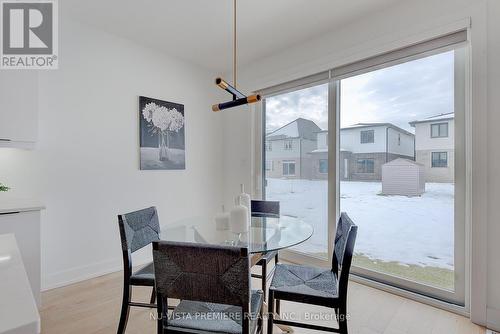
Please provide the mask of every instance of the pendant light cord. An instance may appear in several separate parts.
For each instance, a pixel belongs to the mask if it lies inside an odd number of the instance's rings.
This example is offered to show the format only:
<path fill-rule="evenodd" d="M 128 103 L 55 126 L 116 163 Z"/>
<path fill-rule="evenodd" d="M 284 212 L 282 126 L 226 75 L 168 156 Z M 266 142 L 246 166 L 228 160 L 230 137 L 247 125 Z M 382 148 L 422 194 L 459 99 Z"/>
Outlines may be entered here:
<path fill-rule="evenodd" d="M 233 85 L 236 89 L 237 86 L 236 81 L 236 67 L 237 47 L 237 32 L 236 25 L 237 21 L 236 14 L 236 0 L 233 0 L 234 8 L 234 13 L 233 32 Z"/>

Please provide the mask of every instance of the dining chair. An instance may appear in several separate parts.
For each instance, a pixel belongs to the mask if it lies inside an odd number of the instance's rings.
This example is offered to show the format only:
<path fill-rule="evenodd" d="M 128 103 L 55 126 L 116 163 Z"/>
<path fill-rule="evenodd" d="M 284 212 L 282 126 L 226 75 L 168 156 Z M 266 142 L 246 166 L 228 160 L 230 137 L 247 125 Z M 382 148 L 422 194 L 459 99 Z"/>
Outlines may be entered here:
<path fill-rule="evenodd" d="M 156 308 L 155 300 L 156 294 L 154 289 L 154 278 L 153 263 L 149 263 L 137 271 L 133 272 L 132 267 L 132 259 L 131 254 L 155 241 L 159 240 L 159 235 L 160 231 L 158 215 L 155 206 L 132 212 L 126 214 L 118 215 L 118 222 L 121 240 L 124 269 L 123 286 L 123 294 L 120 318 L 117 333 L 120 334 L 124 333 L 126 328 L 130 306 L 137 307 Z M 145 286 L 153 288 L 150 300 L 150 303 L 131 302 L 132 286 Z"/>
<path fill-rule="evenodd" d="M 251 200 L 251 215 L 255 217 L 280 217 L 280 201 Z M 274 270 L 268 271 L 269 264 L 274 258 L 275 262 L 275 266 L 278 262 L 278 251 L 274 251 L 263 254 L 262 258 L 255 264 L 261 267 L 261 274 L 252 274 L 252 277 L 261 279 L 264 300 L 266 300 L 267 283 L 272 276 Z"/>
<path fill-rule="evenodd" d="M 240 247 L 164 241 L 153 242 L 153 255 L 154 271 L 156 279 L 155 286 L 157 294 L 158 326 L 158 333 L 194 333 L 198 334 L 209 333 L 253 334 L 262 332 L 262 291 L 251 291 L 250 284 L 250 261 L 248 249 Z M 168 314 L 168 298 L 180 299 L 180 303 Z"/>
<path fill-rule="evenodd" d="M 349 275 L 357 231 L 357 227 L 351 220 L 346 213 L 342 213 L 337 225 L 332 261 L 332 267 L 329 271 L 321 268 L 293 265 L 278 264 L 269 290 L 269 300 L 268 333 L 272 333 L 273 323 L 316 330 L 348 334 L 347 321 L 347 292 Z M 279 304 L 281 300 L 317 305 L 333 308 L 336 315 L 339 327 L 335 328 L 282 320 L 274 318 L 274 313 L 275 299 L 276 301 L 276 312 L 279 317 L 280 311 Z"/>

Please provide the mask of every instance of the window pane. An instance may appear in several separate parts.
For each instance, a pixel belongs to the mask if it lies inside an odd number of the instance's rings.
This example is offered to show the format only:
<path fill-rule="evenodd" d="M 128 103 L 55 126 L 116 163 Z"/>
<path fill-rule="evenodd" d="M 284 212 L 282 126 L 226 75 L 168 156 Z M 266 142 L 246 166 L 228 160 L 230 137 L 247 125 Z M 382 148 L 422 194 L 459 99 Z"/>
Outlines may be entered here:
<path fill-rule="evenodd" d="M 431 136 L 434 137 L 439 137 L 439 125 L 437 124 L 432 124 L 431 127 Z"/>
<path fill-rule="evenodd" d="M 328 160 L 326 159 L 320 159 L 319 162 L 319 172 L 324 174 L 328 172 Z"/>
<path fill-rule="evenodd" d="M 432 152 L 432 167 L 447 167 L 448 165 L 447 152 Z"/>
<path fill-rule="evenodd" d="M 360 173 L 374 173 L 374 160 L 372 159 L 362 159 L 357 161 L 357 172 Z"/>
<path fill-rule="evenodd" d="M 273 167 L 272 161 L 266 160 L 265 165 L 265 170 L 268 171 L 272 171 L 272 165 Z"/>
<path fill-rule="evenodd" d="M 366 165 L 366 173 L 374 173 L 374 160 L 372 159 L 367 159 L 366 161 L 365 159 Z"/>
<path fill-rule="evenodd" d="M 356 241 L 354 265 L 372 271 L 448 290 L 454 290 L 455 261 L 454 256 L 454 198 L 455 194 L 453 156 L 455 145 L 452 134 L 454 121 L 454 50 L 344 79 L 340 83 L 340 141 L 339 146 L 340 212 L 346 212 L 359 227 Z M 372 138 L 378 138 L 373 145 L 362 145 Z M 437 140 L 432 137 L 444 137 Z M 372 131 L 370 136 L 366 130 Z"/>
<path fill-rule="evenodd" d="M 444 137 L 448 137 L 448 123 L 441 123 L 437 124 L 432 124 L 431 127 L 431 137 L 436 138 Z"/>
<path fill-rule="evenodd" d="M 364 166 L 365 168 L 364 164 L 365 160 L 358 160 L 357 165 L 358 163 L 357 169 L 358 173 L 364 173 Z"/>
<path fill-rule="evenodd" d="M 361 137 L 361 143 L 373 143 L 374 141 L 374 130 L 368 130 L 364 131 L 361 131 L 360 135 Z"/>
<path fill-rule="evenodd" d="M 265 200 L 279 200 L 281 214 L 296 217 L 314 226 L 314 234 L 309 240 L 293 248 L 293 250 L 315 256 L 324 257 L 328 256 L 328 119 L 328 83 L 308 88 L 266 98 L 265 103 L 265 120 L 266 142 L 273 143 L 272 150 L 265 151 L 265 159 L 273 162 L 273 170 L 267 170 L 265 174 L 266 183 L 265 192 Z"/>
<path fill-rule="evenodd" d="M 446 123 L 442 124 L 440 124 L 440 137 L 447 137 L 448 135 L 448 124 Z"/>

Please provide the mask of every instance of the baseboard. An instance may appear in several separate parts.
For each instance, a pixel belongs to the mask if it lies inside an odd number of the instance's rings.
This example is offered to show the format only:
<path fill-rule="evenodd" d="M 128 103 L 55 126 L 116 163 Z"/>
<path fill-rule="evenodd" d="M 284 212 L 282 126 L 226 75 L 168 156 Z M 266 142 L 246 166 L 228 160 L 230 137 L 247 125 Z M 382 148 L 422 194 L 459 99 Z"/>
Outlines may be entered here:
<path fill-rule="evenodd" d="M 486 316 L 487 322 L 487 328 L 500 332 L 500 310 L 495 308 L 487 307 L 487 318 Z M 495 334 L 495 331 L 491 333 Z"/>
<path fill-rule="evenodd" d="M 123 270 L 123 264 L 121 259 L 119 260 L 108 260 L 72 268 L 62 271 L 46 275 L 42 279 L 42 286 L 41 290 L 45 291 L 69 285 L 108 274 Z M 134 265 L 140 266 L 150 262 L 145 259 L 143 260 L 135 261 Z"/>
<path fill-rule="evenodd" d="M 108 260 L 94 263 L 88 265 L 80 266 L 42 276 L 42 291 L 45 291 L 61 287 L 75 283 L 121 270 L 122 264 L 116 260 Z"/>

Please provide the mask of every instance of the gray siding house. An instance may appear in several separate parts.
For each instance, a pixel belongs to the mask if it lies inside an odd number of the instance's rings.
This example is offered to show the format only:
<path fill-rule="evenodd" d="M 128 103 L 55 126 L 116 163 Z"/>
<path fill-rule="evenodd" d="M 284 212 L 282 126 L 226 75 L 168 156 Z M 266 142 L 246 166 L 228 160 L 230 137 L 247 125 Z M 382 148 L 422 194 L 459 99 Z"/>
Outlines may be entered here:
<path fill-rule="evenodd" d="M 311 179 L 310 156 L 308 153 L 316 149 L 317 132 L 321 130 L 313 121 L 301 118 L 299 118 L 266 135 L 265 148 L 265 166 L 266 176 L 272 178 Z"/>

